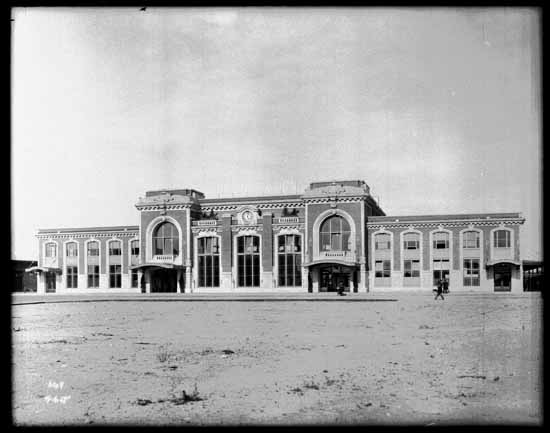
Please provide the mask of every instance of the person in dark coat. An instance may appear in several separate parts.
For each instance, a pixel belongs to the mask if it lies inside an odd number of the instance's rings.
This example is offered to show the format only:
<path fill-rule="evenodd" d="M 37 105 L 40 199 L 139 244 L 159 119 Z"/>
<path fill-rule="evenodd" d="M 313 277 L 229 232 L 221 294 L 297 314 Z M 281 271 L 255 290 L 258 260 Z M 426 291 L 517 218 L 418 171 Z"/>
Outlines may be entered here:
<path fill-rule="evenodd" d="M 337 293 L 339 296 L 345 296 L 344 291 L 344 285 L 343 281 L 339 281 Z"/>
<path fill-rule="evenodd" d="M 437 286 L 437 293 L 434 299 L 435 300 L 439 299 L 437 298 L 440 297 L 441 297 L 442 300 L 444 300 L 443 293 L 443 288 L 444 282 L 442 278 L 441 277 L 438 281 Z"/>

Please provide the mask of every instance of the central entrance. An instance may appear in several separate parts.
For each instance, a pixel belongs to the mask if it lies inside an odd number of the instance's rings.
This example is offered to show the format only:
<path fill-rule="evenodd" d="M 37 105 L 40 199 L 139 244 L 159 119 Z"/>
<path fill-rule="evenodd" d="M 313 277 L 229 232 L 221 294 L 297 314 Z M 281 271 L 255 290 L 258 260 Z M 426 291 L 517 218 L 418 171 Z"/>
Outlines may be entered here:
<path fill-rule="evenodd" d="M 510 263 L 498 263 L 494 265 L 494 292 L 501 291 L 511 291 L 511 277 L 512 271 Z"/>
<path fill-rule="evenodd" d="M 157 269 L 151 272 L 151 293 L 177 293 L 177 270 L 169 269 Z"/>
<path fill-rule="evenodd" d="M 320 282 L 320 289 L 324 292 L 336 292 L 340 284 L 343 284 L 345 292 L 350 292 L 352 287 L 356 292 L 357 282 L 356 272 L 351 267 L 340 265 L 326 265 L 319 268 Z"/>
<path fill-rule="evenodd" d="M 45 275 L 45 279 L 46 287 L 45 289 L 46 293 L 55 293 L 56 291 L 56 274 L 53 272 L 46 272 Z"/>

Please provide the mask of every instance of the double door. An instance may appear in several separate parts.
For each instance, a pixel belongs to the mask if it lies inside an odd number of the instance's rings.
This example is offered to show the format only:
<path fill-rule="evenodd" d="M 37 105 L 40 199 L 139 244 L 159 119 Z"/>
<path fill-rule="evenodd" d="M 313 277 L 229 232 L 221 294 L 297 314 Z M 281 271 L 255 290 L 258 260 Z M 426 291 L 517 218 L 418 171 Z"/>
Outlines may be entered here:
<path fill-rule="evenodd" d="M 499 263 L 494 265 L 494 291 L 511 291 L 511 275 L 512 271 L 511 269 L 511 265 L 507 263 Z"/>
<path fill-rule="evenodd" d="M 52 272 L 46 272 L 45 275 L 45 281 L 46 287 L 45 289 L 46 293 L 55 293 L 56 291 L 56 274 Z"/>

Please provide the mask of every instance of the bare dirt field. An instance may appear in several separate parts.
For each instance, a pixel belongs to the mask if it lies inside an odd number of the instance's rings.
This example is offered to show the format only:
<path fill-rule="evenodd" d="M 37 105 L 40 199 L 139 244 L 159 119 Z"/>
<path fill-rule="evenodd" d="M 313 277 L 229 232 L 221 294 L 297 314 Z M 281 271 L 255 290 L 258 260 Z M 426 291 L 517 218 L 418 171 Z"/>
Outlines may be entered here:
<path fill-rule="evenodd" d="M 16 305 L 12 306 L 13 420 L 16 425 L 105 424 L 430 424 L 542 424 L 542 340 L 541 321 L 542 299 L 537 294 L 513 295 L 448 295 L 444 301 L 434 301 L 431 295 L 391 294 L 398 302 L 138 302 L 81 302 Z"/>

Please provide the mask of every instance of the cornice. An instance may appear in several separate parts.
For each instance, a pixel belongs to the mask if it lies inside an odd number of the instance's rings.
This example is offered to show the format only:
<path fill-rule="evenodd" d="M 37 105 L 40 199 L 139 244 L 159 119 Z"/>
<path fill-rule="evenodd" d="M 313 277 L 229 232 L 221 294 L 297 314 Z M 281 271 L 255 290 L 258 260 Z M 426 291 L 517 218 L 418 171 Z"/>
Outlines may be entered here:
<path fill-rule="evenodd" d="M 165 206 L 161 205 L 136 205 L 136 209 L 140 211 L 153 211 L 160 210 L 158 211 L 169 210 L 181 210 L 198 207 L 197 205 L 193 203 L 188 203 L 190 204 L 168 205 Z"/>
<path fill-rule="evenodd" d="M 260 204 L 252 203 L 229 205 L 215 205 L 201 206 L 202 211 L 213 211 L 217 212 L 230 211 L 236 211 L 244 206 L 253 206 L 259 209 L 267 209 L 292 208 L 303 208 L 305 204 L 301 203 L 295 203 L 284 202 L 280 203 L 266 203 Z"/>
<path fill-rule="evenodd" d="M 405 221 L 401 222 L 393 222 L 389 221 L 384 223 L 378 222 L 367 222 L 367 229 L 393 228 L 436 228 L 441 226 L 444 227 L 467 227 L 471 225 L 475 227 L 484 226 L 516 225 L 520 225 L 524 223 L 525 219 L 499 220 L 494 219 L 492 220 L 466 220 L 444 221 L 439 221 L 409 222 Z"/>
<path fill-rule="evenodd" d="M 136 237 L 139 233 L 139 231 L 134 231 L 115 232 L 103 233 L 98 233 L 94 232 L 84 233 L 77 233 L 73 234 L 69 233 L 47 233 L 35 235 L 39 239 L 78 239 L 101 238 L 126 237 Z"/>

